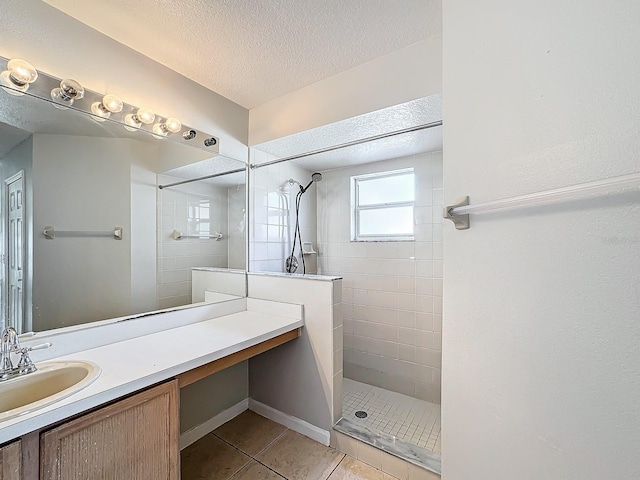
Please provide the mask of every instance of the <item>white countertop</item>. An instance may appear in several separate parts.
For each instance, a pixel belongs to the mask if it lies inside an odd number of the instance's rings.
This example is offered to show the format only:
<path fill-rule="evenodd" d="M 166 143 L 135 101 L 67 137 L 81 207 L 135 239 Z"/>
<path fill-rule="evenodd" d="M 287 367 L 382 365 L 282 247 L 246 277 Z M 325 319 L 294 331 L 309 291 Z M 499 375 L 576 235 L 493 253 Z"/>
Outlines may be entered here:
<path fill-rule="evenodd" d="M 252 311 L 248 310 L 146 335 L 51 359 L 56 360 L 80 360 L 91 361 L 101 366 L 102 372 L 94 382 L 82 390 L 53 404 L 33 412 L 0 422 L 0 444 L 149 386 L 270 339 L 304 325 L 301 315 L 281 316 L 276 313 Z"/>

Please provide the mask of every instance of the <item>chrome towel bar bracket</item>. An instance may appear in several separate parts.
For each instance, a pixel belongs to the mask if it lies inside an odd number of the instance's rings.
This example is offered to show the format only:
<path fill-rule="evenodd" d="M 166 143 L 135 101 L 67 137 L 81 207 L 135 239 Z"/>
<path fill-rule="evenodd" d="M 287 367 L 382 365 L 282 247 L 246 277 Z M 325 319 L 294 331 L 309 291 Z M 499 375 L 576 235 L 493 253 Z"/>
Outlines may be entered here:
<path fill-rule="evenodd" d="M 461 230 L 465 230 L 470 228 L 470 219 L 469 214 L 457 214 L 452 211 L 456 208 L 469 205 L 469 196 L 464 196 L 457 199 L 455 204 L 444 207 L 443 212 L 443 218 L 450 220 L 454 223 L 456 229 Z"/>

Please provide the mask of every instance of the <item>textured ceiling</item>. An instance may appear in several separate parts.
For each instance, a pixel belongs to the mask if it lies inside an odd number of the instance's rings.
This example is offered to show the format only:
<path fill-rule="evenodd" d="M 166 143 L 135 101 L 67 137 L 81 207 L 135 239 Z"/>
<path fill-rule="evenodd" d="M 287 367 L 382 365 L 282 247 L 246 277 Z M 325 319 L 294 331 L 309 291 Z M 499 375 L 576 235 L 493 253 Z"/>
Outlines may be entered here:
<path fill-rule="evenodd" d="M 254 146 L 259 150 L 279 158 L 283 158 L 381 135 L 442 120 L 442 95 L 433 95 L 372 112 Z M 374 141 L 351 146 L 294 160 L 296 164 L 308 169 L 322 171 L 417 154 L 443 150 L 442 126 L 381 139 Z"/>
<path fill-rule="evenodd" d="M 441 0 L 124 0 L 93 0 L 86 2 L 75 0 L 44 0 L 50 4 L 95 29 L 247 108 L 253 107 L 429 37 L 441 31 Z"/>

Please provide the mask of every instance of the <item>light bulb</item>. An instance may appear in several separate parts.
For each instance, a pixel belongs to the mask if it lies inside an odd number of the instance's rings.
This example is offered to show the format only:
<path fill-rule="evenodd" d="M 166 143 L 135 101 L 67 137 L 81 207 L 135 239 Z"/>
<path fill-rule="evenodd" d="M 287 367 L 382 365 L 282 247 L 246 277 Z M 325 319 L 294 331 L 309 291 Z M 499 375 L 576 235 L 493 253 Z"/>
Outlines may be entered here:
<path fill-rule="evenodd" d="M 176 133 L 177 133 L 181 130 L 182 126 L 181 122 L 177 119 L 173 117 L 171 117 L 166 120 L 164 124 L 166 128 L 169 132 Z"/>
<path fill-rule="evenodd" d="M 127 124 L 123 127 L 127 130 L 133 132 L 140 128 L 142 126 L 141 122 L 137 121 L 137 117 L 133 114 L 129 114 L 125 116 L 124 123 Z"/>
<path fill-rule="evenodd" d="M 123 101 L 117 96 L 112 94 L 108 94 L 103 97 L 102 104 L 109 112 L 114 113 L 118 113 L 122 111 L 123 107 Z"/>
<path fill-rule="evenodd" d="M 38 76 L 37 70 L 29 63 L 20 59 L 13 59 L 8 61 L 7 65 L 7 69 L 0 74 L 0 85 L 3 85 L 3 90 L 12 95 L 19 96 L 28 90 L 29 84 L 34 83 Z"/>
<path fill-rule="evenodd" d="M 100 122 L 104 122 L 108 118 L 110 117 L 111 112 L 104 108 L 103 104 L 100 102 L 95 102 L 91 104 L 92 119 Z"/>
<path fill-rule="evenodd" d="M 159 123 L 155 123 L 157 124 L 154 124 L 152 130 L 154 138 L 160 139 L 167 135 L 168 130 L 167 132 L 166 128 L 163 128 L 164 124 Z"/>
<path fill-rule="evenodd" d="M 11 76 L 16 83 L 27 84 L 33 83 L 38 78 L 38 74 L 35 68 L 29 63 L 23 60 L 19 59 L 11 59 L 7 64 L 7 69 L 11 72 Z"/>
<path fill-rule="evenodd" d="M 123 103 L 121 99 L 115 95 L 111 94 L 106 94 L 103 98 L 101 102 L 94 102 L 91 106 L 91 110 L 94 115 L 93 119 L 100 121 L 110 117 L 111 113 L 118 113 L 122 111 L 123 107 Z"/>
<path fill-rule="evenodd" d="M 185 131 L 182 136 L 184 140 L 191 140 L 195 138 L 196 138 L 197 134 L 195 130 L 191 129 L 189 130 L 185 130 Z"/>
<path fill-rule="evenodd" d="M 164 122 L 156 123 L 153 127 L 153 132 L 157 135 L 166 136 L 168 132 L 175 133 L 179 132 L 181 130 L 182 126 L 181 122 L 177 119 L 173 117 L 169 117 Z"/>
<path fill-rule="evenodd" d="M 155 115 L 153 111 L 147 107 L 140 107 L 135 115 L 140 123 L 146 124 L 150 124 L 154 121 L 155 117 Z"/>
<path fill-rule="evenodd" d="M 155 115 L 153 111 L 147 107 L 140 107 L 135 114 L 130 114 L 126 115 L 125 119 L 125 123 L 127 126 L 123 127 L 129 131 L 134 131 L 141 128 L 143 124 L 150 124 L 155 120 Z"/>
<path fill-rule="evenodd" d="M 69 106 L 73 105 L 74 100 L 81 100 L 84 96 L 85 90 L 80 83 L 72 79 L 65 79 L 60 82 L 60 87 L 52 89 L 51 93 L 51 97 L 54 102 L 53 106 L 61 109 L 65 109 Z"/>

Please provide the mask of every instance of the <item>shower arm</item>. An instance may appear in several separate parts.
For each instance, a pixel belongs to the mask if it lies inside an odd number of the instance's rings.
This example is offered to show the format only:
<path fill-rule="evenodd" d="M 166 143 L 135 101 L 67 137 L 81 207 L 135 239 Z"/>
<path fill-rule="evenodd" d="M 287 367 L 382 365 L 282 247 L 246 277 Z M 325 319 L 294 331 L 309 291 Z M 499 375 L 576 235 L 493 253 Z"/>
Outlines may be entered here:
<path fill-rule="evenodd" d="M 314 182 L 312 179 L 305 187 L 302 187 L 302 185 L 300 185 L 300 189 L 301 193 L 305 193 L 308 189 Z"/>

